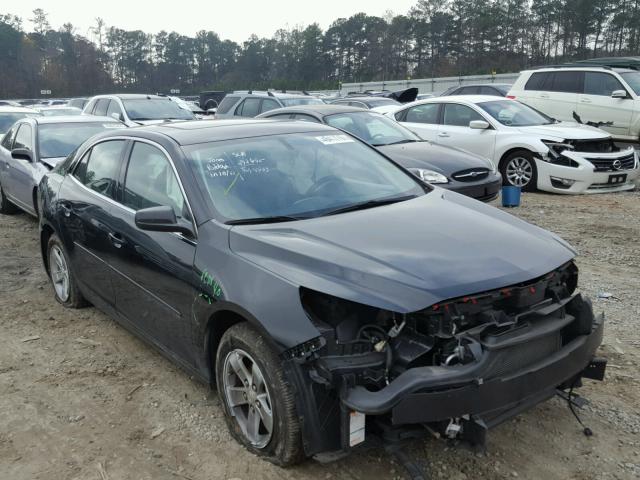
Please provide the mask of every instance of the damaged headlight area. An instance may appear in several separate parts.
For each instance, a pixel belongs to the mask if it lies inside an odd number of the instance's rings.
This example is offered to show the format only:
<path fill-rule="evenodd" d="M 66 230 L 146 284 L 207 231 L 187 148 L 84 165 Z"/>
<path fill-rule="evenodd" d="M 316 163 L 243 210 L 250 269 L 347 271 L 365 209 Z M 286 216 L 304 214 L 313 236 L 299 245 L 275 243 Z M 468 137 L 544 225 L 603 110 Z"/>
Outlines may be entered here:
<path fill-rule="evenodd" d="M 432 170 L 420 168 L 410 168 L 409 171 L 422 180 L 428 183 L 435 184 L 445 184 L 449 183 L 448 178 L 444 175 L 440 173 L 436 172 Z"/>
<path fill-rule="evenodd" d="M 342 412 L 340 449 L 349 448 L 349 411 L 367 415 L 379 427 L 384 423 L 390 428 L 421 424 L 443 435 L 451 435 L 451 422 L 461 425 L 460 431 L 478 441 L 477 424 L 488 428 L 555 394 L 557 388 L 572 386 L 582 377 L 596 378 L 603 375 L 604 365 L 596 365 L 597 375 L 584 373 L 593 362 L 594 353 L 602 338 L 602 320 L 594 318 L 590 302 L 576 293 L 578 271 L 574 263 L 570 262 L 543 276 L 521 284 L 444 301 L 417 312 L 399 313 L 361 304 L 304 288 L 299 291 L 304 309 L 322 335 L 314 341 L 313 352 L 300 361 L 322 399 L 318 400 L 327 411 Z M 461 426 L 473 420 L 475 428 Z M 333 408 L 325 407 L 335 401 Z"/>
<path fill-rule="evenodd" d="M 579 165 L 576 161 L 562 154 L 566 151 L 575 151 L 575 146 L 568 142 L 557 142 L 549 140 L 541 140 L 549 149 L 546 154 L 542 155 L 542 159 L 547 162 L 559 165 L 577 168 Z"/>

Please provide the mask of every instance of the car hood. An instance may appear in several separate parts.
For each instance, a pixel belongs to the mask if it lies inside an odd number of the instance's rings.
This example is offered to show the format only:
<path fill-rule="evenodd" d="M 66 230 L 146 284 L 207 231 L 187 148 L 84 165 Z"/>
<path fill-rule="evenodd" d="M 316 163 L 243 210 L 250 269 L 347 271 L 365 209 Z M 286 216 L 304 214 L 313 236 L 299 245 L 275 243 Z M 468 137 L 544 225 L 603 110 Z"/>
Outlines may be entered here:
<path fill-rule="evenodd" d="M 425 168 L 433 170 L 448 176 L 458 171 L 473 168 L 493 168 L 489 161 L 469 152 L 460 149 L 448 147 L 425 141 L 420 142 L 409 143 L 376 147 L 377 149 L 401 165 L 406 168 Z"/>
<path fill-rule="evenodd" d="M 298 287 L 304 287 L 360 303 L 403 313 L 417 311 L 444 300 L 512 285 L 542 276 L 573 258 L 575 253 L 565 242 L 555 235 L 518 219 L 508 213 L 456 193 L 436 188 L 432 192 L 412 200 L 376 208 L 312 219 L 267 225 L 235 226 L 230 229 L 229 237 L 230 247 L 234 253 Z"/>
<path fill-rule="evenodd" d="M 560 122 L 555 124 L 547 125 L 522 127 L 518 127 L 517 130 L 523 133 L 535 135 L 545 139 L 572 140 L 579 140 L 604 139 L 609 137 L 610 135 L 604 131 L 597 128 L 572 122 Z"/>

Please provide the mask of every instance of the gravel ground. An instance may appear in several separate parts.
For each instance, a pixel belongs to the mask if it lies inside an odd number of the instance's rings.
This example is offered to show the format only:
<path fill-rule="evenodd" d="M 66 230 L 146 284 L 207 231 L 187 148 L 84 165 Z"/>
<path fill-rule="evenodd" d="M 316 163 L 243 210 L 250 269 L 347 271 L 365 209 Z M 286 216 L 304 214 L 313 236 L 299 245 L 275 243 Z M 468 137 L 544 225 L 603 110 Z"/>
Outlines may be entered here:
<path fill-rule="evenodd" d="M 328 466 L 311 461 L 286 471 L 259 460 L 232 441 L 226 430 L 217 395 L 196 382 L 96 309 L 65 310 L 55 302 L 40 262 L 37 223 L 26 215 L 0 216 L 0 445 L 0 479 L 98 479 L 193 479 L 404 479 L 404 470 L 382 450 L 361 451 Z M 510 212 L 559 234 L 579 249 L 580 289 L 594 299 L 595 310 L 604 311 L 608 320 L 602 354 L 610 360 L 605 383 L 587 381 L 581 392 L 591 403 L 580 413 L 595 435 L 587 439 L 563 402 L 554 399 L 492 430 L 486 454 L 479 454 L 435 440 L 415 441 L 406 450 L 413 458 L 422 462 L 430 477 L 451 479 L 629 479 L 640 478 L 640 377 L 637 369 L 640 346 L 638 330 L 640 246 L 640 192 L 609 195 L 565 197 L 542 194 L 523 195 L 523 206 Z"/>

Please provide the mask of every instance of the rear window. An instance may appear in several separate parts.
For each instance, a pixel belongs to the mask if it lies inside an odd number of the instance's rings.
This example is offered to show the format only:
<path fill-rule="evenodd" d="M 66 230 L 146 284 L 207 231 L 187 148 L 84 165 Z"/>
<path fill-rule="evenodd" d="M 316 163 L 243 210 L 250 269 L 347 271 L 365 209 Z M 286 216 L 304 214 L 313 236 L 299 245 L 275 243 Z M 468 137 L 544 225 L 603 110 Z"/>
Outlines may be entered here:
<path fill-rule="evenodd" d="M 295 98 L 279 99 L 285 107 L 305 105 L 320 105 L 325 103 L 321 99 L 310 96 L 308 97 Z"/>
<path fill-rule="evenodd" d="M 219 105 L 216 113 L 223 114 L 229 112 L 229 111 L 235 104 L 238 101 L 239 97 L 235 96 L 226 96 Z"/>

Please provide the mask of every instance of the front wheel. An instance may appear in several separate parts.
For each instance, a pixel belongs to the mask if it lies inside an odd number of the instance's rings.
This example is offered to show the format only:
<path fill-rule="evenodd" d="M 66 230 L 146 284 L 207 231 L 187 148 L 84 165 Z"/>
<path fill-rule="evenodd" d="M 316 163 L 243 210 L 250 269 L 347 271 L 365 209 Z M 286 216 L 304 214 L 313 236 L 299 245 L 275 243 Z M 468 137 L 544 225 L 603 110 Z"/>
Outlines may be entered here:
<path fill-rule="evenodd" d="M 503 177 L 503 185 L 507 185 L 520 187 L 523 191 L 530 192 L 537 190 L 537 170 L 535 161 L 532 154 L 527 151 L 521 150 L 509 154 L 501 163 L 500 169 Z"/>
<path fill-rule="evenodd" d="M 223 404 L 226 422 L 233 437 L 250 451 L 280 466 L 288 466 L 297 463 L 303 458 L 301 436 L 292 388 L 287 381 L 279 357 L 267 343 L 262 335 L 246 323 L 241 323 L 233 326 L 223 334 L 216 356 L 216 378 L 218 393 Z"/>

